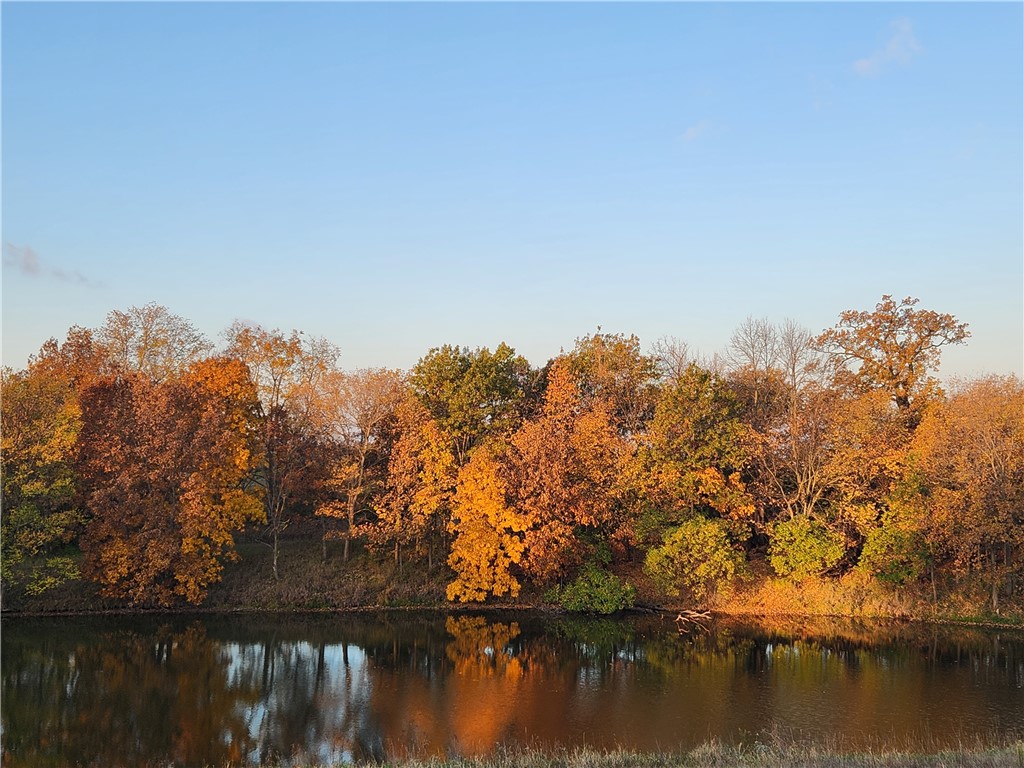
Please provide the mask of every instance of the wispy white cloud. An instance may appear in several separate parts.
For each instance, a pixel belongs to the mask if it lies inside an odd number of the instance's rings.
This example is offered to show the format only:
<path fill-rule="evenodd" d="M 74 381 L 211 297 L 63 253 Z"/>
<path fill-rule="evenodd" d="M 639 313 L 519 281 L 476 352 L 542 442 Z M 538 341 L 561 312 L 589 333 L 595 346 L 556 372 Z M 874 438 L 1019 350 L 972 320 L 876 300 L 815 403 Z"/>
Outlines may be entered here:
<path fill-rule="evenodd" d="M 916 56 L 922 52 L 923 48 L 915 35 L 910 20 L 905 18 L 893 20 L 889 27 L 889 36 L 884 45 L 873 52 L 867 57 L 856 60 L 853 65 L 854 71 L 863 76 L 878 76 L 891 64 L 907 64 Z"/>
<path fill-rule="evenodd" d="M 710 122 L 706 120 L 702 120 L 686 129 L 682 135 L 682 139 L 687 142 L 693 142 L 705 135 L 710 130 L 712 126 Z"/>
<path fill-rule="evenodd" d="M 92 287 L 101 285 L 76 270 L 67 270 L 42 264 L 36 251 L 30 246 L 18 246 L 6 240 L 3 244 L 3 264 L 4 268 L 12 269 L 26 276 L 36 278 L 48 278 L 63 282 Z"/>

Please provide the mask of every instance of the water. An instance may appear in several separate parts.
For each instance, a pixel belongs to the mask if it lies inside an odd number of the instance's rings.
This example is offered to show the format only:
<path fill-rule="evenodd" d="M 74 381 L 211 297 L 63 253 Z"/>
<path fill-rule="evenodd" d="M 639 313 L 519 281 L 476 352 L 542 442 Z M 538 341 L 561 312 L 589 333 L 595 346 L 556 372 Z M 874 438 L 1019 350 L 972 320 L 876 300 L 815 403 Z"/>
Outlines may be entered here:
<path fill-rule="evenodd" d="M 713 739 L 728 742 L 808 740 L 841 748 L 937 747 L 1005 740 L 1024 735 L 1024 633 L 966 630 L 911 624 L 783 622 L 768 626 L 719 619 L 708 628 L 681 635 L 670 617 L 647 616 L 622 620 L 500 614 L 394 615 L 37 619 L 4 619 L 2 642 L 2 733 L 4 766 L 258 765 L 381 759 L 411 755 L 484 755 L 501 746 L 681 749 Z"/>

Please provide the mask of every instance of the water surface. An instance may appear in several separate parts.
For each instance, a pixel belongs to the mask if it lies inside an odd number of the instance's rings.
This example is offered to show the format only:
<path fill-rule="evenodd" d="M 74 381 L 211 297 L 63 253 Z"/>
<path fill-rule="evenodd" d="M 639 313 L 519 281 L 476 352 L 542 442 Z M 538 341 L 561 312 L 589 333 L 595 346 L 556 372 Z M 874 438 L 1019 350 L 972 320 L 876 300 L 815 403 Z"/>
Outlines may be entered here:
<path fill-rule="evenodd" d="M 691 747 L 713 738 L 728 742 L 782 739 L 823 742 L 844 748 L 942 746 L 1002 740 L 1024 734 L 1024 634 L 907 624 L 780 622 L 770 625 L 718 620 L 707 629 L 680 634 L 670 618 L 591 619 L 502 614 L 352 615 L 309 616 L 35 619 L 5 619 L 2 642 L 2 733 L 4 766 L 260 765 L 269 762 L 331 762 L 419 755 L 482 755 L 502 746 L 674 749 Z"/>

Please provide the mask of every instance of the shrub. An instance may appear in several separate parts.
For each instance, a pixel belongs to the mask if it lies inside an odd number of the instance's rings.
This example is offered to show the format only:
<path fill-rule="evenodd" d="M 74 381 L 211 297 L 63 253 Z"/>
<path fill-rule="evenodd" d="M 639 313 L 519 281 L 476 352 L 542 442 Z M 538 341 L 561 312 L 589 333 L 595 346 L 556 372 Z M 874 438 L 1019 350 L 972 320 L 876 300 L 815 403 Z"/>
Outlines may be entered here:
<path fill-rule="evenodd" d="M 920 536 L 914 532 L 888 525 L 884 525 L 869 531 L 859 559 L 859 567 L 884 582 L 896 585 L 903 585 L 918 578 L 924 572 L 927 562 L 925 548 Z"/>
<path fill-rule="evenodd" d="M 623 582 L 614 575 L 600 568 L 596 563 L 590 562 L 583 566 L 575 580 L 569 584 L 554 587 L 548 594 L 549 599 L 569 611 L 591 613 L 608 614 L 633 606 L 635 599 L 635 590 L 632 585 Z"/>
<path fill-rule="evenodd" d="M 822 574 L 837 564 L 846 552 L 844 537 L 820 523 L 805 516 L 799 516 L 786 521 L 778 522 L 772 527 L 769 551 L 769 561 L 778 575 L 799 580 Z"/>
<path fill-rule="evenodd" d="M 644 570 L 661 589 L 672 595 L 679 595 L 682 588 L 688 590 L 696 600 L 701 601 L 735 578 L 744 568 L 744 555 L 731 544 L 725 522 L 717 519 L 695 518 L 666 533 L 661 546 L 650 550 L 645 560 Z"/>

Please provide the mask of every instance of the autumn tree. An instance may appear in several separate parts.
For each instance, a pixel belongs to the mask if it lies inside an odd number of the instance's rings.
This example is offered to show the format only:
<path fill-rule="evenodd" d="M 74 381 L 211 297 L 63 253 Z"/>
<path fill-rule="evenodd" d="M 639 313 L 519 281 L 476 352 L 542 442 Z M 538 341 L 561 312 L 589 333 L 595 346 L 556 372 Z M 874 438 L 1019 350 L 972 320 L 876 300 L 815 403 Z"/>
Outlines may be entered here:
<path fill-rule="evenodd" d="M 735 390 L 743 393 L 743 398 L 748 404 L 748 420 L 755 425 L 759 425 L 770 419 L 784 393 L 781 371 L 782 344 L 779 329 L 766 318 L 754 318 L 750 316 L 736 329 L 731 336 L 726 356 L 730 369 L 730 379 Z"/>
<path fill-rule="evenodd" d="M 138 373 L 101 379 L 87 388 L 82 397 L 83 425 L 79 438 L 79 469 L 84 501 L 92 519 L 80 541 L 85 554 L 84 573 L 101 584 L 104 595 L 128 599 L 131 603 L 167 606 L 180 600 L 199 603 L 210 585 L 219 579 L 224 560 L 234 557 L 232 534 L 261 513 L 259 502 L 243 490 L 243 480 L 251 473 L 253 456 L 247 417 L 258 405 L 246 368 L 234 359 L 198 362 L 179 380 L 156 383 Z"/>
<path fill-rule="evenodd" d="M 510 434 L 522 420 L 528 392 L 533 384 L 533 376 L 527 361 L 502 342 L 492 353 L 487 347 L 472 350 L 446 345 L 429 351 L 411 370 L 409 380 L 412 390 L 443 432 L 449 436 L 453 454 L 460 466 L 466 462 L 472 449 L 493 435 Z"/>
<path fill-rule="evenodd" d="M 432 568 L 435 540 L 440 541 L 446 533 L 457 483 L 458 467 L 447 436 L 416 397 L 407 393 L 396 406 L 392 443 L 387 462 L 387 475 L 383 491 L 372 500 L 373 519 L 362 526 L 372 546 L 393 548 L 395 562 L 400 564 L 402 547 L 426 550 L 428 568 Z"/>
<path fill-rule="evenodd" d="M 889 295 L 884 295 L 873 312 L 850 310 L 841 313 L 839 322 L 816 338 L 816 344 L 840 365 L 851 366 L 856 382 L 866 388 L 879 389 L 887 393 L 902 412 L 909 413 L 914 409 L 917 399 L 935 385 L 930 373 L 938 368 L 942 346 L 965 343 L 969 335 L 966 323 L 958 322 L 953 315 L 915 308 L 920 300 L 909 297 L 897 302 Z"/>
<path fill-rule="evenodd" d="M 75 559 L 60 552 L 77 534 L 83 518 L 75 504 L 76 480 L 74 469 L 75 444 L 81 425 L 81 414 L 76 393 L 70 376 L 44 366 L 30 365 L 29 369 L 15 373 L 6 367 L 2 372 L 2 396 L 0 400 L 0 458 L 2 462 L 2 494 L 3 514 L 0 518 L 0 573 L 5 587 L 23 582 L 30 593 L 38 593 L 78 575 Z"/>
<path fill-rule="evenodd" d="M 573 350 L 564 355 L 564 360 L 575 381 L 580 395 L 586 404 L 606 403 L 619 429 L 625 434 L 638 433 L 653 411 L 656 393 L 655 384 L 659 369 L 658 358 L 642 354 L 639 337 L 602 333 L 599 328 L 597 333 L 577 339 Z"/>
<path fill-rule="evenodd" d="M 53 337 L 44 343 L 38 352 L 30 358 L 29 367 L 34 373 L 52 379 L 66 380 L 75 392 L 79 393 L 89 384 L 101 376 L 112 372 L 112 364 L 106 350 L 97 339 L 95 332 L 80 326 L 73 326 L 67 330 L 66 339 L 62 343 Z"/>
<path fill-rule="evenodd" d="M 759 405 L 751 403 L 748 366 L 755 357 L 751 350 L 738 359 L 748 361 L 729 376 L 734 390 L 738 392 L 755 440 L 752 452 L 753 486 L 769 517 L 781 516 L 788 519 L 800 516 L 813 517 L 822 512 L 834 488 L 836 464 L 831 460 L 835 439 L 834 419 L 842 409 L 840 393 L 835 389 L 814 347 L 812 335 L 793 321 L 787 320 L 780 325 L 740 333 L 739 338 L 758 349 L 758 339 L 768 338 L 771 352 L 763 357 L 770 365 L 770 370 L 755 378 L 773 385 L 764 389 Z"/>
<path fill-rule="evenodd" d="M 510 440 L 504 463 L 513 506 L 530 520 L 525 535 L 526 552 L 522 566 L 526 574 L 542 583 L 548 582 L 581 562 L 587 553 L 588 537 L 608 542 L 629 537 L 627 520 L 618 487 L 621 474 L 632 448 L 618 431 L 608 402 L 602 399 L 586 402 L 567 360 L 559 359 L 551 369 L 542 413 L 522 426 Z"/>
<path fill-rule="evenodd" d="M 1024 386 L 1016 377 L 988 377 L 963 384 L 951 397 L 928 408 L 914 438 L 914 451 L 923 469 L 926 501 L 931 512 L 928 536 L 956 571 L 979 573 L 987 584 L 992 611 L 999 610 L 1001 593 L 1012 592 L 1022 575 L 1021 552 L 1024 547 Z"/>
<path fill-rule="evenodd" d="M 508 505 L 508 490 L 497 462 L 487 448 L 475 452 L 460 472 L 449 527 L 454 536 L 448 561 L 456 576 L 447 588 L 447 599 L 463 602 L 480 602 L 491 596 L 518 596 L 521 586 L 512 569 L 520 562 L 525 551 L 524 534 L 529 526 L 528 517 Z"/>
<path fill-rule="evenodd" d="M 322 427 L 326 422 L 320 411 L 324 403 L 324 387 L 328 375 L 334 368 L 338 352 L 336 347 L 323 339 L 307 338 L 297 330 L 288 335 L 277 329 L 269 331 L 259 326 L 235 322 L 227 331 L 227 355 L 245 364 L 255 385 L 258 399 L 259 449 L 258 460 L 250 481 L 261 490 L 265 520 L 271 540 L 273 576 L 279 580 L 278 566 L 280 535 L 288 525 L 291 508 L 298 496 L 316 484 L 309 474 L 324 468 Z"/>
<path fill-rule="evenodd" d="M 371 503 L 371 496 L 381 490 L 387 478 L 387 460 L 395 427 L 396 411 L 406 394 L 405 382 L 399 372 L 386 369 L 366 369 L 348 373 L 332 370 L 325 377 L 318 417 L 323 420 L 323 429 L 332 447 L 328 483 L 332 496 L 317 507 L 316 515 L 343 518 L 346 522 L 343 559 L 348 560 L 351 540 L 357 526 L 357 513 Z"/>
<path fill-rule="evenodd" d="M 693 363 L 678 380 L 663 387 L 637 457 L 640 462 L 644 496 L 670 526 L 698 514 L 743 520 L 751 517 L 756 509 L 743 481 L 743 473 L 749 461 L 749 430 L 740 418 L 739 404 L 724 379 Z"/>
<path fill-rule="evenodd" d="M 667 382 L 678 380 L 684 373 L 693 360 L 688 343 L 676 337 L 666 336 L 655 341 L 651 349 L 651 355 L 655 362 L 657 375 L 660 381 Z"/>
<path fill-rule="evenodd" d="M 124 311 L 116 310 L 109 312 L 104 324 L 95 335 L 111 363 L 127 371 L 139 371 L 158 382 L 185 370 L 189 364 L 200 359 L 212 349 L 212 344 L 187 320 L 169 311 L 166 307 L 151 302 L 141 307 L 134 306 Z"/>

